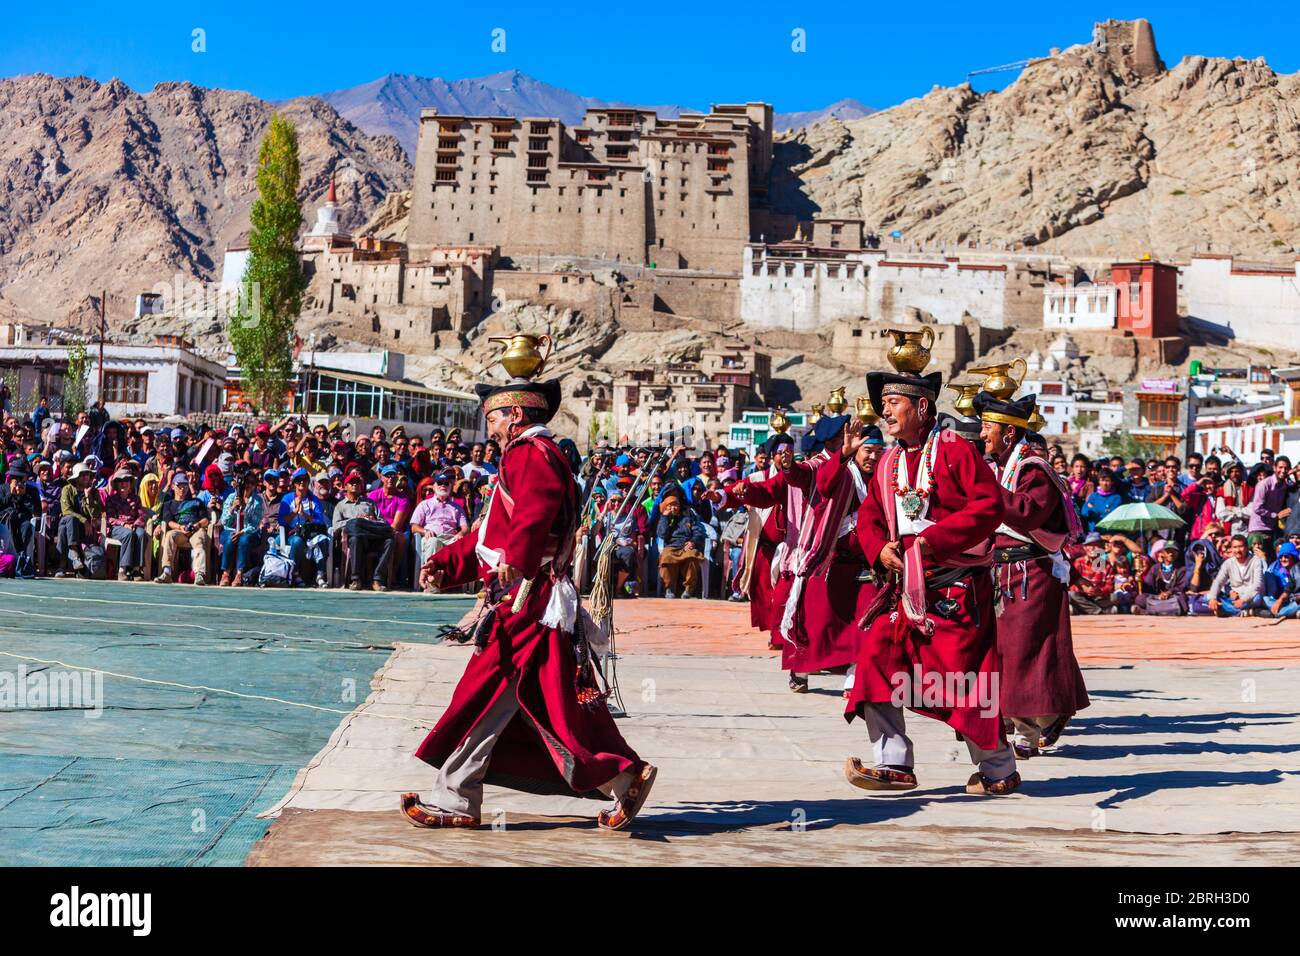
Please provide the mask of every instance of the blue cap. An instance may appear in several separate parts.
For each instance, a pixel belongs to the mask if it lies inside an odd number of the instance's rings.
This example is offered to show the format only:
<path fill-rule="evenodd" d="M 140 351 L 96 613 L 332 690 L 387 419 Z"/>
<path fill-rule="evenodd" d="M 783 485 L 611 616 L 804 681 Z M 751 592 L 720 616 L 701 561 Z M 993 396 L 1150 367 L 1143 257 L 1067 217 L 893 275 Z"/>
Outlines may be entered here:
<path fill-rule="evenodd" d="M 821 417 L 810 432 L 803 437 L 801 450 L 806 454 L 820 450 L 824 443 L 842 431 L 850 420 L 850 416 L 845 415 Z"/>
<path fill-rule="evenodd" d="M 1288 541 L 1282 544 L 1278 549 L 1277 553 L 1279 558 L 1283 556 L 1289 556 L 1300 561 L 1300 550 L 1292 542 Z"/>
<path fill-rule="evenodd" d="M 618 467 L 622 467 L 631 464 L 631 458 L 625 454 L 621 454 L 616 459 L 614 464 Z"/>
<path fill-rule="evenodd" d="M 449 471 L 444 470 L 437 473 L 434 477 L 434 482 L 436 483 L 451 482 L 453 478 L 453 474 Z"/>
<path fill-rule="evenodd" d="M 393 475 L 398 474 L 400 470 L 398 466 L 392 463 L 385 465 L 380 469 L 380 475 Z"/>
<path fill-rule="evenodd" d="M 293 472 L 291 480 L 295 482 L 301 479 L 309 479 L 310 477 L 309 472 L 304 468 L 301 467 Z"/>
<path fill-rule="evenodd" d="M 183 438 L 186 433 L 184 429 L 180 428 L 173 428 L 170 433 L 170 438 L 175 439 Z"/>
<path fill-rule="evenodd" d="M 870 425 L 863 428 L 862 435 L 864 444 L 875 445 L 883 445 L 885 444 L 882 432 L 878 426 L 874 425 Z"/>
<path fill-rule="evenodd" d="M 271 479 L 274 480 L 278 480 L 280 476 L 280 471 L 274 468 L 270 468 L 265 470 L 262 475 L 263 480 Z"/>

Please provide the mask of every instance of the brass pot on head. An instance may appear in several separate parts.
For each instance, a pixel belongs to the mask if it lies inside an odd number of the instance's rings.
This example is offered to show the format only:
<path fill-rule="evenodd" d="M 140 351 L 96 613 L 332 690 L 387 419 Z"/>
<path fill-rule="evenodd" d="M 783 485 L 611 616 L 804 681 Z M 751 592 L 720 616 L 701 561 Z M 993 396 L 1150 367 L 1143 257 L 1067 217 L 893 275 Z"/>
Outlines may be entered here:
<path fill-rule="evenodd" d="M 948 383 L 946 387 L 958 393 L 954 400 L 954 408 L 958 415 L 967 418 L 977 417 L 974 403 L 974 399 L 981 389 L 981 383 L 970 383 L 964 384 Z"/>
<path fill-rule="evenodd" d="M 491 337 L 488 341 L 496 343 L 505 343 L 507 347 L 501 357 L 501 363 L 509 375 L 514 378 L 528 379 L 540 373 L 553 350 L 553 341 L 549 335 L 536 336 L 523 333 L 518 333 L 511 336 Z M 539 351 L 539 346 L 545 346 L 545 351 Z"/>
<path fill-rule="evenodd" d="M 856 415 L 864 427 L 875 424 L 879 419 L 867 395 L 858 395 L 855 400 Z"/>
<path fill-rule="evenodd" d="M 809 426 L 815 426 L 822 416 L 824 405 L 819 403 L 812 405 L 808 421 Z"/>
<path fill-rule="evenodd" d="M 1035 408 L 1028 420 L 1028 426 L 1029 430 L 1036 433 L 1040 433 L 1047 423 Z"/>
<path fill-rule="evenodd" d="M 769 416 L 769 426 L 774 433 L 779 434 L 784 434 L 789 430 L 790 426 L 789 420 L 781 409 L 778 409 Z"/>
<path fill-rule="evenodd" d="M 833 415 L 837 416 L 843 414 L 849 405 L 845 395 L 845 386 L 840 386 L 833 389 L 825 405 L 826 411 Z"/>
<path fill-rule="evenodd" d="M 1004 363 L 969 369 L 972 374 L 984 374 L 986 378 L 982 385 L 982 390 L 989 393 L 999 400 L 1009 399 L 1020 386 L 1027 371 L 1027 364 L 1024 359 L 1019 357 L 1009 363 Z M 1020 373 L 1018 377 L 1014 376 L 1010 370 L 1020 365 Z"/>
<path fill-rule="evenodd" d="M 924 370 L 931 358 L 931 349 L 935 336 L 932 328 L 927 325 L 916 331 L 909 331 L 898 329 L 887 330 L 896 344 L 888 350 L 886 358 L 899 374 L 918 374 Z"/>

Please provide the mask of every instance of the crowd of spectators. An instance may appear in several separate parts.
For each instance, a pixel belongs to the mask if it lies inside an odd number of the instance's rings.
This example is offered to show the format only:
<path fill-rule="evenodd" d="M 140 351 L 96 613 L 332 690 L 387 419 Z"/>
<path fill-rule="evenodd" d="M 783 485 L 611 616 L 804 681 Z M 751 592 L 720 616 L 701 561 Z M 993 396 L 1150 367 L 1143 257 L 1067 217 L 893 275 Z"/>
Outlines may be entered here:
<path fill-rule="evenodd" d="M 1248 466 L 1228 450 L 1206 456 L 1192 452 L 1184 463 L 1177 457 L 1091 460 L 1081 454 L 1067 460 L 1055 446 L 1050 454 L 1053 467 L 1064 478 L 1087 534 L 1073 561 L 1069 600 L 1075 613 L 1296 617 L 1300 606 L 1300 478 L 1288 458 L 1264 448 L 1257 463 Z M 1161 505 L 1181 521 L 1176 527 L 1146 533 L 1109 531 L 1102 522 L 1120 506 L 1137 503 Z"/>
<path fill-rule="evenodd" d="M 385 590 L 415 586 L 418 561 L 470 531 L 492 494 L 500 451 L 493 442 L 464 442 L 458 429 L 408 436 L 402 427 L 352 437 L 294 416 L 248 426 L 168 425 L 112 420 L 98 407 L 62 420 L 43 399 L 30 416 L 5 415 L 0 425 L 0 446 L 4 452 L 4 482 L 0 492 L 0 575 L 102 578 L 223 586 L 285 585 Z"/>

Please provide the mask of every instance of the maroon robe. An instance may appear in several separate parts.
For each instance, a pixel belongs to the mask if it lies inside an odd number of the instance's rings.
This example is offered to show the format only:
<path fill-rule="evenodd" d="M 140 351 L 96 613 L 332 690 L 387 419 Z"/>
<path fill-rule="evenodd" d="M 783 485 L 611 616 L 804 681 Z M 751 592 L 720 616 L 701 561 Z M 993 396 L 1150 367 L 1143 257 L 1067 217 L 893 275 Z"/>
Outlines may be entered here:
<path fill-rule="evenodd" d="M 857 580 L 866 563 L 855 532 L 851 531 L 837 539 L 833 556 L 823 569 L 807 576 L 794 623 L 799 638 L 782 665 L 801 673 L 847 667 L 857 660 L 861 632 L 858 625 L 876 595 L 876 585 Z M 851 495 L 850 515 L 858 510 L 858 498 L 852 479 L 848 473 L 848 465 L 837 452 L 815 472 L 815 481 L 819 495 L 824 499 L 834 495 Z"/>
<path fill-rule="evenodd" d="M 520 709 L 492 750 L 485 782 L 518 790 L 608 799 L 596 788 L 637 765 L 640 759 L 622 737 L 603 702 L 588 706 L 579 705 L 575 683 L 577 664 L 570 635 L 541 623 L 553 585 L 543 561 L 575 533 L 578 490 L 560 452 L 548 436 L 512 442 L 501 457 L 499 482 L 484 533 L 484 546 L 505 553 L 502 559 L 535 583 L 518 614 L 511 610 L 518 583 L 512 586 L 497 613 L 486 648 L 473 654 L 445 712 L 415 754 L 421 759 L 440 768 L 515 678 Z M 476 553 L 477 533 L 468 534 L 433 555 L 427 566 L 445 571 L 448 588 L 496 575 Z M 512 512 L 501 506 L 512 499 Z"/>
<path fill-rule="evenodd" d="M 997 623 L 997 640 L 1001 663 L 1001 712 L 1008 717 L 1030 717 L 1072 714 L 1090 705 L 1085 685 L 1073 648 L 1067 586 L 1053 576 L 1050 556 L 1029 561 L 995 565 L 995 572 L 1002 595 L 1002 607 Z M 1005 513 L 1003 523 L 1024 536 L 1040 529 L 1062 535 L 1068 530 L 1061 491 L 1038 466 L 1020 467 L 1014 493 L 1000 486 Z M 994 560 L 1000 549 L 1024 546 L 1024 542 L 999 531 L 994 538 Z"/>
<path fill-rule="evenodd" d="M 925 675 L 970 675 L 987 693 L 994 689 L 998 663 L 991 574 L 979 567 L 962 582 L 966 587 L 926 588 L 926 614 L 935 626 L 930 638 L 902 625 L 905 618 L 900 607 L 895 621 L 890 608 L 876 616 L 861 639 L 855 675 L 846 710 L 846 720 L 861 715 L 862 704 L 889 702 L 894 694 L 896 679 L 913 681 L 916 666 Z M 933 478 L 926 517 L 935 523 L 921 532 L 934 552 L 924 563 L 929 571 L 956 561 L 961 554 L 986 544 L 1004 515 L 998 486 L 990 469 L 968 440 L 945 430 L 934 445 Z M 908 706 L 914 711 L 943 721 L 983 750 L 996 750 L 1004 740 L 996 700 L 989 709 L 981 707 L 977 694 L 967 700 L 943 701 L 941 706 Z M 886 573 L 877 558 L 890 538 L 884 509 L 896 507 L 888 475 L 881 476 L 888 460 L 881 463 L 869 486 L 869 494 L 858 513 L 857 535 L 865 557 L 883 579 Z M 907 455 L 908 484 L 914 487 L 920 468 L 920 448 Z M 950 620 L 935 613 L 935 601 L 947 597 L 957 604 Z M 902 537 L 903 552 L 915 545 L 916 535 Z"/>
<path fill-rule="evenodd" d="M 791 669 L 785 660 L 790 656 L 791 644 L 780 636 L 780 625 L 792 579 L 789 574 L 781 574 L 774 586 L 771 580 L 771 570 L 778 544 L 786 540 L 788 525 L 788 495 L 791 485 L 806 494 L 812 489 L 814 469 L 805 462 L 795 462 L 787 472 L 779 471 L 771 477 L 762 480 L 744 479 L 745 491 L 743 498 L 734 494 L 735 483 L 727 491 L 726 507 L 735 507 L 743 503 L 748 508 L 770 509 L 755 555 L 755 566 L 750 579 L 751 623 L 769 633 L 769 646 L 783 650 L 782 669 Z"/>

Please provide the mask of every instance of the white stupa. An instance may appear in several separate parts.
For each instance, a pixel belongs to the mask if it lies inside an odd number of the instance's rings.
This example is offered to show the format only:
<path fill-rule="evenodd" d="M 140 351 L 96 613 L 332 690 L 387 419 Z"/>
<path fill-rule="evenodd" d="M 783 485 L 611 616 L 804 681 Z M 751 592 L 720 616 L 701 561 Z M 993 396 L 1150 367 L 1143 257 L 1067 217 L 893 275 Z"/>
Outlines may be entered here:
<path fill-rule="evenodd" d="M 351 236 L 343 230 L 339 222 L 339 214 L 336 195 L 336 187 L 334 175 L 332 173 L 325 203 L 317 210 L 316 221 L 311 230 L 304 239 L 304 248 L 313 249 L 321 249 L 340 244 L 351 242 Z"/>

